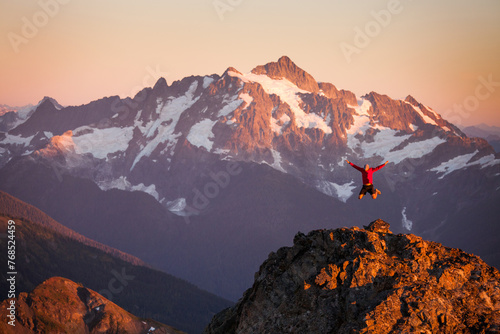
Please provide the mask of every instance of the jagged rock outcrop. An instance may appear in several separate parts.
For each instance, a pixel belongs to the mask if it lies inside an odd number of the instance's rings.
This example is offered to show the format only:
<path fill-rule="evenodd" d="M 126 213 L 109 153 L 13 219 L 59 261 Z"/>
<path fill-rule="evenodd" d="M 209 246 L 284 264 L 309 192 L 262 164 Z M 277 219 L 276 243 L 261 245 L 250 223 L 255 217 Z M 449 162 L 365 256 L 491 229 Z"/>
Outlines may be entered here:
<path fill-rule="evenodd" d="M 286 56 L 282 56 L 277 62 L 271 62 L 265 65 L 258 66 L 252 70 L 252 73 L 260 75 L 266 75 L 274 79 L 280 79 L 284 78 L 295 84 L 300 88 L 313 93 L 316 93 L 320 90 L 317 82 L 311 75 L 294 64 L 290 58 Z"/>
<path fill-rule="evenodd" d="M 67 279 L 59 277 L 54 277 L 41 284 L 30 293 L 22 293 L 15 299 L 15 320 L 8 317 L 9 313 L 10 300 L 5 300 L 1 305 L 0 314 L 2 318 L 0 325 L 0 332 L 21 334 L 28 333 L 70 333 L 74 334 L 81 333 L 129 333 L 144 334 L 148 333 L 167 334 L 182 333 L 160 323 L 150 320 L 142 320 L 129 313 L 95 292 Z M 7 323 L 12 320 L 12 324 Z"/>
<path fill-rule="evenodd" d="M 363 230 L 358 227 L 313 231 L 306 235 L 299 233 L 295 236 L 293 247 L 285 247 L 270 255 L 256 274 L 254 286 L 247 291 L 237 305 L 216 315 L 205 333 L 452 333 L 500 333 L 500 272 L 484 263 L 479 257 L 429 241 L 411 234 L 391 234 L 389 224 L 378 219 Z"/>

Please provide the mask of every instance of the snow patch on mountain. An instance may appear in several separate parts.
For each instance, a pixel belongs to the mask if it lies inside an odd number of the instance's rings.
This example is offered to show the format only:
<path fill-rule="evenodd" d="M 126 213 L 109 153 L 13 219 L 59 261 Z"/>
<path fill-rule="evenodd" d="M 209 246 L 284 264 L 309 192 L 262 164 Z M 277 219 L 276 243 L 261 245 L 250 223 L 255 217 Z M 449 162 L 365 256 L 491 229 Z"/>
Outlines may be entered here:
<path fill-rule="evenodd" d="M 367 100 L 362 99 L 358 101 L 358 106 L 349 106 L 356 111 L 353 124 L 347 131 L 347 144 L 349 148 L 355 152 L 360 152 L 362 158 L 369 158 L 378 156 L 388 160 L 397 164 L 407 158 L 420 158 L 430 153 L 439 145 L 447 141 L 437 137 L 421 141 L 409 143 L 400 150 L 393 150 L 411 137 L 411 135 L 399 135 L 397 131 L 384 126 L 370 124 L 370 116 L 368 112 L 372 104 Z M 369 142 L 363 138 L 369 128 L 379 131 L 373 135 L 373 140 Z M 414 124 L 412 129 L 418 129 Z"/>
<path fill-rule="evenodd" d="M 72 138 L 74 145 L 75 152 L 78 154 L 84 154 L 89 153 L 98 159 L 108 159 L 108 155 L 113 153 L 126 151 L 133 136 L 133 127 L 119 128 L 115 127 L 102 129 L 94 128 L 88 126 L 84 126 L 74 130 Z"/>
<path fill-rule="evenodd" d="M 335 183 L 331 183 L 335 190 L 338 198 L 343 202 L 346 203 L 346 202 L 353 194 L 353 190 L 357 187 L 352 185 L 355 183 L 352 180 L 351 182 L 340 185 Z"/>
<path fill-rule="evenodd" d="M 294 114 L 297 126 L 303 128 L 317 128 L 322 130 L 326 134 L 331 134 L 332 130 L 323 118 L 314 113 L 307 113 L 299 106 L 303 103 L 299 95 L 300 94 L 310 94 L 310 92 L 299 88 L 287 79 L 276 80 L 271 78 L 266 75 L 259 75 L 251 73 L 243 75 L 229 70 L 228 74 L 239 78 L 244 82 L 252 82 L 259 83 L 267 94 L 273 94 L 279 97 L 283 103 L 287 103 Z"/>
<path fill-rule="evenodd" d="M 13 135 L 6 133 L 5 138 L 2 142 L 4 144 L 12 145 L 16 145 L 29 146 L 31 142 L 34 137 L 34 135 L 27 137 L 23 137 L 20 135 Z"/>
<path fill-rule="evenodd" d="M 147 186 L 145 184 L 141 183 L 137 185 L 132 185 L 130 190 L 133 191 L 139 191 L 147 193 L 154 197 L 157 201 L 161 202 L 159 196 L 158 192 L 156 190 L 156 185 L 154 184 Z"/>
<path fill-rule="evenodd" d="M 496 159 L 494 154 L 489 154 L 491 155 L 485 156 L 471 163 L 469 163 L 469 167 L 471 165 L 481 165 L 481 168 L 490 167 L 495 165 L 500 164 L 500 159 Z"/>
<path fill-rule="evenodd" d="M 396 136 L 398 131 L 388 128 L 376 125 L 378 126 L 372 127 L 381 131 L 375 134 L 372 142 L 359 142 L 362 149 L 364 158 L 368 158 L 376 156 L 384 157 L 385 159 L 389 159 L 393 162 L 397 163 L 405 158 L 406 152 L 402 155 L 400 151 L 392 152 L 390 151 L 392 150 L 410 137 L 410 135 Z"/>
<path fill-rule="evenodd" d="M 229 115 L 235 111 L 243 102 L 247 102 L 243 99 L 234 99 L 227 101 L 223 101 L 227 104 L 218 112 L 218 117 L 224 117 Z"/>
<path fill-rule="evenodd" d="M 446 176 L 454 171 L 461 169 L 467 168 L 472 166 L 479 165 L 483 168 L 490 167 L 500 164 L 500 159 L 496 159 L 494 154 L 486 155 L 477 160 L 471 162 L 470 160 L 480 151 L 476 150 L 475 152 L 468 154 L 458 156 L 440 164 L 440 165 L 429 170 L 438 173 L 444 173 L 438 179 L 442 179 Z"/>
<path fill-rule="evenodd" d="M 213 78 L 209 77 L 204 77 L 203 84 L 203 89 L 209 88 L 208 87 L 214 80 Z"/>
<path fill-rule="evenodd" d="M 114 180 L 108 181 L 102 181 L 97 183 L 100 189 L 106 191 L 112 189 L 116 189 L 130 191 L 139 191 L 144 192 L 151 195 L 158 201 L 160 201 L 158 193 L 154 184 L 147 186 L 142 183 L 136 185 L 132 185 L 127 179 L 127 177 L 121 176 L 119 178 Z"/>
<path fill-rule="evenodd" d="M 168 201 L 166 204 L 167 209 L 171 212 L 179 216 L 186 216 L 186 214 L 185 210 L 187 205 L 186 198 L 178 198 L 172 201 Z"/>
<path fill-rule="evenodd" d="M 424 113 L 421 109 L 421 108 L 410 103 L 406 101 L 402 101 L 404 102 L 412 107 L 419 115 L 423 120 L 426 124 L 427 123 L 437 126 L 438 125 L 433 119 L 426 115 Z M 435 113 L 434 114 L 437 118 L 437 114 Z"/>
<path fill-rule="evenodd" d="M 273 158 L 273 163 L 268 163 L 267 161 L 263 161 L 260 163 L 266 164 L 275 169 L 281 172 L 286 173 L 286 172 L 282 166 L 282 158 L 280 152 L 279 152 L 276 150 L 272 149 L 270 150 Z"/>
<path fill-rule="evenodd" d="M 357 106 L 353 106 L 349 105 L 351 107 L 355 109 L 359 116 L 360 115 L 364 115 L 369 116 L 369 110 L 372 106 L 371 102 L 370 101 L 363 98 L 357 100 L 358 104 Z"/>
<path fill-rule="evenodd" d="M 213 140 L 215 136 L 212 130 L 217 121 L 213 121 L 209 119 L 205 119 L 194 125 L 191 128 L 187 137 L 188 141 L 195 146 L 200 147 L 204 147 L 209 153 L 212 149 L 213 145 Z"/>
<path fill-rule="evenodd" d="M 106 190 L 115 189 L 124 190 L 129 188 L 131 186 L 130 182 L 128 182 L 126 177 L 122 176 L 121 175 L 118 179 L 107 181 L 101 181 L 97 183 L 101 190 L 108 191 Z"/>
<path fill-rule="evenodd" d="M 243 93 L 239 95 L 240 99 L 241 99 L 246 103 L 244 109 L 248 108 L 253 101 L 253 97 L 246 93 Z"/>
<path fill-rule="evenodd" d="M 430 107 L 426 105 L 423 106 L 432 113 L 433 113 L 436 118 L 437 119 L 441 119 L 442 117 Z"/>
<path fill-rule="evenodd" d="M 291 121 L 290 117 L 286 114 L 284 114 L 278 119 L 273 118 L 275 117 L 271 117 L 271 128 L 273 131 L 274 132 L 280 135 L 283 133 L 283 128 Z"/>
<path fill-rule="evenodd" d="M 430 153 L 439 145 L 446 142 L 446 140 L 438 137 L 434 137 L 426 140 L 415 142 L 410 143 L 401 150 L 395 151 L 390 151 L 385 154 L 380 156 L 386 156 L 386 159 L 397 164 L 403 160 L 408 158 L 415 159 L 421 158 L 426 155 Z"/>
<path fill-rule="evenodd" d="M 165 101 L 161 98 L 157 100 L 157 106 L 156 111 L 159 116 L 157 120 L 151 122 L 142 128 L 144 134 L 145 133 L 147 137 L 154 136 L 146 145 L 136 157 L 132 165 L 130 170 L 133 170 L 137 163 L 144 157 L 149 157 L 158 146 L 168 141 L 169 143 L 167 149 L 175 146 L 181 134 L 179 133 L 175 133 L 176 126 L 183 112 L 190 108 L 200 97 L 195 97 L 195 92 L 198 86 L 198 82 L 194 81 L 190 86 L 185 94 L 175 98 L 170 98 Z"/>
<path fill-rule="evenodd" d="M 282 161 L 281 154 L 277 151 L 273 149 L 272 148 L 271 152 L 274 160 L 272 165 L 271 166 L 276 169 L 283 172 L 287 172 L 283 169 L 282 165 Z"/>
<path fill-rule="evenodd" d="M 413 222 L 407 218 L 406 213 L 406 207 L 403 207 L 402 214 L 402 224 L 405 229 L 409 231 L 411 231 L 412 230 Z"/>
<path fill-rule="evenodd" d="M 443 179 L 447 175 L 455 171 L 466 167 L 467 163 L 472 159 L 472 157 L 478 153 L 477 149 L 475 152 L 468 154 L 458 156 L 440 164 L 440 165 L 429 170 L 438 173 L 445 173 L 438 178 Z"/>
<path fill-rule="evenodd" d="M 349 198 L 353 195 L 353 190 L 357 187 L 353 185 L 354 181 L 347 183 L 341 185 L 330 181 L 319 180 L 316 189 L 325 194 L 329 196 L 338 198 L 342 202 L 346 203 Z"/>
<path fill-rule="evenodd" d="M 353 116 L 354 122 L 346 132 L 348 136 L 347 141 L 348 146 L 352 149 L 357 146 L 359 140 L 355 136 L 359 134 L 363 135 L 370 126 L 370 117 L 368 111 L 372 105 L 370 101 L 362 99 L 358 101 L 358 106 L 348 105 L 352 108 L 357 112 Z"/>

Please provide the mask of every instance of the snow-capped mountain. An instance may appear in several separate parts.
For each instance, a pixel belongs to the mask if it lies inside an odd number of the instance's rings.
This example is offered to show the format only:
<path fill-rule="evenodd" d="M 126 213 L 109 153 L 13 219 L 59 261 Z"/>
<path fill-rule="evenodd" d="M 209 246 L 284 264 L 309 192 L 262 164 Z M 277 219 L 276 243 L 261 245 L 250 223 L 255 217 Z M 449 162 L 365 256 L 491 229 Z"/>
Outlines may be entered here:
<path fill-rule="evenodd" d="M 461 219 L 498 199 L 500 184 L 500 157 L 484 139 L 467 137 L 461 130 L 441 117 L 438 112 L 409 96 L 399 101 L 373 91 L 359 98 L 347 90 L 340 90 L 330 83 L 317 82 L 312 76 L 297 66 L 286 56 L 277 61 L 254 68 L 250 73 L 243 73 L 230 67 L 221 75 L 187 77 L 170 85 L 162 78 L 151 88 L 146 88 L 132 98 L 107 97 L 81 106 L 60 107 L 54 100 L 44 99 L 24 122 L 0 135 L 0 166 L 5 170 L 22 170 L 18 165 L 27 160 L 52 167 L 60 180 L 66 175 L 91 181 L 104 191 L 112 189 L 147 192 L 163 207 L 188 222 L 213 221 L 214 208 L 226 208 L 231 199 L 223 196 L 229 185 L 239 174 L 268 175 L 268 167 L 297 181 L 330 197 L 336 204 L 354 215 L 376 214 L 391 222 L 400 221 L 400 231 L 411 230 L 442 242 L 450 234 L 448 229 L 466 223 Z M 378 165 L 389 159 L 390 164 L 375 175 L 375 182 L 384 194 L 374 203 L 370 198 L 357 203 L 357 194 L 361 181 L 360 174 L 345 163 L 345 158 L 359 165 Z M 234 194 L 243 202 L 252 200 L 246 187 Z M 6 191 L 14 191 L 20 185 L 0 185 Z M 492 212 L 488 219 L 494 221 Z"/>
<path fill-rule="evenodd" d="M 30 118 L 6 134 L 1 143 L 3 149 L 2 166 L 16 155 L 34 154 L 50 158 L 59 153 L 66 158 L 60 167 L 73 174 L 75 167 L 94 170 L 93 180 L 103 189 L 118 188 L 146 191 L 162 202 L 167 203 L 190 194 L 172 193 L 154 178 L 144 175 L 143 170 L 156 166 L 168 171 L 175 165 L 175 157 L 185 146 L 192 146 L 223 159 L 264 163 L 314 184 L 318 189 L 346 201 L 353 192 L 340 191 L 353 182 L 338 184 L 346 177 L 339 178 L 337 170 L 344 169 L 343 159 L 348 157 L 355 161 L 377 163 L 388 160 L 396 165 L 412 159 L 423 159 L 439 149 L 444 152 L 448 146 L 459 145 L 467 148 L 460 159 L 462 169 L 476 164 L 483 168 L 498 165 L 500 161 L 484 141 L 469 139 L 456 127 L 443 119 L 438 113 L 409 96 L 403 101 L 373 92 L 357 99 L 353 93 L 339 90 L 331 84 L 317 82 L 288 58 L 283 56 L 278 62 L 256 67 L 251 73 L 243 74 L 230 67 L 222 76 L 188 77 L 169 86 L 163 78 L 153 88 L 144 90 L 132 99 L 107 98 L 79 107 L 62 108 L 49 99 L 44 99 Z M 452 154 L 443 154 L 440 159 L 429 159 L 426 167 L 440 176 L 446 174 L 443 168 L 456 157 Z"/>
<path fill-rule="evenodd" d="M 56 100 L 49 97 L 45 97 L 35 106 L 31 104 L 25 106 L 19 107 L 12 107 L 4 104 L 0 105 L 0 132 L 7 132 L 12 129 L 18 126 L 28 119 L 33 113 L 44 101 L 49 100 L 56 108 L 60 109 L 64 108 Z"/>

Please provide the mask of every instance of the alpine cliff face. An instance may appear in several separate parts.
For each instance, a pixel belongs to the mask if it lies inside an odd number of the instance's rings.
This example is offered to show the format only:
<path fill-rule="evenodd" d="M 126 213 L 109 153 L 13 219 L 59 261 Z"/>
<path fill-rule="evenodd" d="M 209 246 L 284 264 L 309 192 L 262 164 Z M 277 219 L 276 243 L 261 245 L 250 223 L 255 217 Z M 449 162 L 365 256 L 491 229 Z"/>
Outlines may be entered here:
<path fill-rule="evenodd" d="M 374 91 L 360 97 L 331 83 L 319 82 L 284 55 L 274 62 L 258 66 L 246 74 L 230 66 L 222 75 L 192 76 L 169 84 L 162 77 L 152 88 L 146 88 L 133 97 L 107 97 L 79 106 L 63 107 L 48 97 L 30 112 L 8 124 L 0 135 L 0 189 L 36 206 L 75 231 L 138 257 L 151 264 L 230 299 L 236 299 L 251 282 L 251 276 L 270 250 L 285 244 L 297 231 L 318 228 L 336 228 L 328 218 L 334 215 L 355 225 L 377 215 L 401 223 L 392 225 L 395 232 L 410 232 L 480 255 L 490 264 L 500 266 L 496 236 L 500 234 L 496 210 L 500 197 L 500 156 L 484 139 L 470 138 L 432 109 L 410 96 L 401 101 Z M 356 201 L 360 185 L 360 174 L 345 163 L 345 159 L 361 164 L 379 165 L 388 159 L 389 164 L 375 175 L 375 184 L 383 193 L 375 200 Z M 206 233 L 202 239 L 198 234 L 201 229 Z M 305 221 L 301 214 L 315 219 Z"/>
<path fill-rule="evenodd" d="M 410 234 L 391 234 L 389 224 L 379 219 L 364 229 L 357 228 L 313 231 L 306 235 L 299 233 L 294 237 L 294 246 L 281 248 L 264 262 L 255 276 L 253 287 L 247 291 L 237 305 L 216 315 L 206 330 L 206 333 L 379 333 L 494 333 L 500 332 L 500 272 L 484 263 L 480 258 Z"/>
<path fill-rule="evenodd" d="M 345 202 L 353 193 L 350 183 L 337 171 L 346 156 L 376 164 L 387 159 L 395 164 L 396 170 L 405 168 L 414 159 L 426 160 L 422 167 L 436 176 L 441 176 L 441 164 L 470 153 L 470 158 L 458 169 L 475 166 L 481 168 L 498 167 L 500 161 L 485 140 L 476 140 L 472 145 L 459 129 L 445 120 L 435 111 L 409 96 L 404 100 L 394 100 L 387 96 L 372 92 L 359 99 L 351 92 L 339 90 L 331 83 L 320 83 L 285 56 L 276 61 L 255 68 L 245 75 L 230 66 L 222 76 L 188 77 L 169 86 L 164 79 L 160 79 L 153 88 L 146 88 L 133 98 L 108 97 L 82 106 L 64 108 L 52 99 L 46 97 L 26 120 L 0 137 L 0 166 L 4 166 L 15 157 L 28 155 L 48 162 L 62 172 L 90 179 L 102 189 L 118 188 L 128 190 L 141 190 L 149 193 L 165 206 L 170 202 L 181 199 L 189 200 L 193 186 L 192 178 L 179 176 L 168 172 L 179 169 L 179 163 L 186 154 L 208 155 L 204 159 L 209 165 L 214 158 L 267 164 L 280 171 L 288 173 L 323 192 Z M 445 152 L 450 145 L 460 145 L 464 150 L 440 155 L 440 159 L 429 158 L 436 149 Z M 200 169 L 193 165 L 194 173 L 200 173 Z"/>
<path fill-rule="evenodd" d="M 142 334 L 152 333 L 165 334 L 182 333 L 170 327 L 154 321 L 139 319 L 116 305 L 94 291 L 72 281 L 59 277 L 53 277 L 42 283 L 30 293 L 22 293 L 15 299 L 16 315 L 14 322 L 15 326 L 9 325 L 4 320 L 0 324 L 1 333 L 27 334 L 32 333 L 88 333 L 92 334 L 105 333 L 119 333 Z M 7 319 L 9 300 L 5 300 L 1 305 L 0 313 L 3 319 Z"/>

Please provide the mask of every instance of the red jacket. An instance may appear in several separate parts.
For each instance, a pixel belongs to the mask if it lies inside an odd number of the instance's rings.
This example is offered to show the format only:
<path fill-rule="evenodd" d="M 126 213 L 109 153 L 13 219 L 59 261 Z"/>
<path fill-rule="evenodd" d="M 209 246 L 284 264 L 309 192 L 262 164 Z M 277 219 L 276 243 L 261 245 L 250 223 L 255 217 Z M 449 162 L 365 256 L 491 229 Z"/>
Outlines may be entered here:
<path fill-rule="evenodd" d="M 358 170 L 362 173 L 363 184 L 365 185 L 372 184 L 373 182 L 373 173 L 379 170 L 385 166 L 385 164 L 383 164 L 377 167 L 373 168 L 369 168 L 367 172 L 365 169 L 358 166 L 350 162 L 349 164 L 353 167 Z"/>

